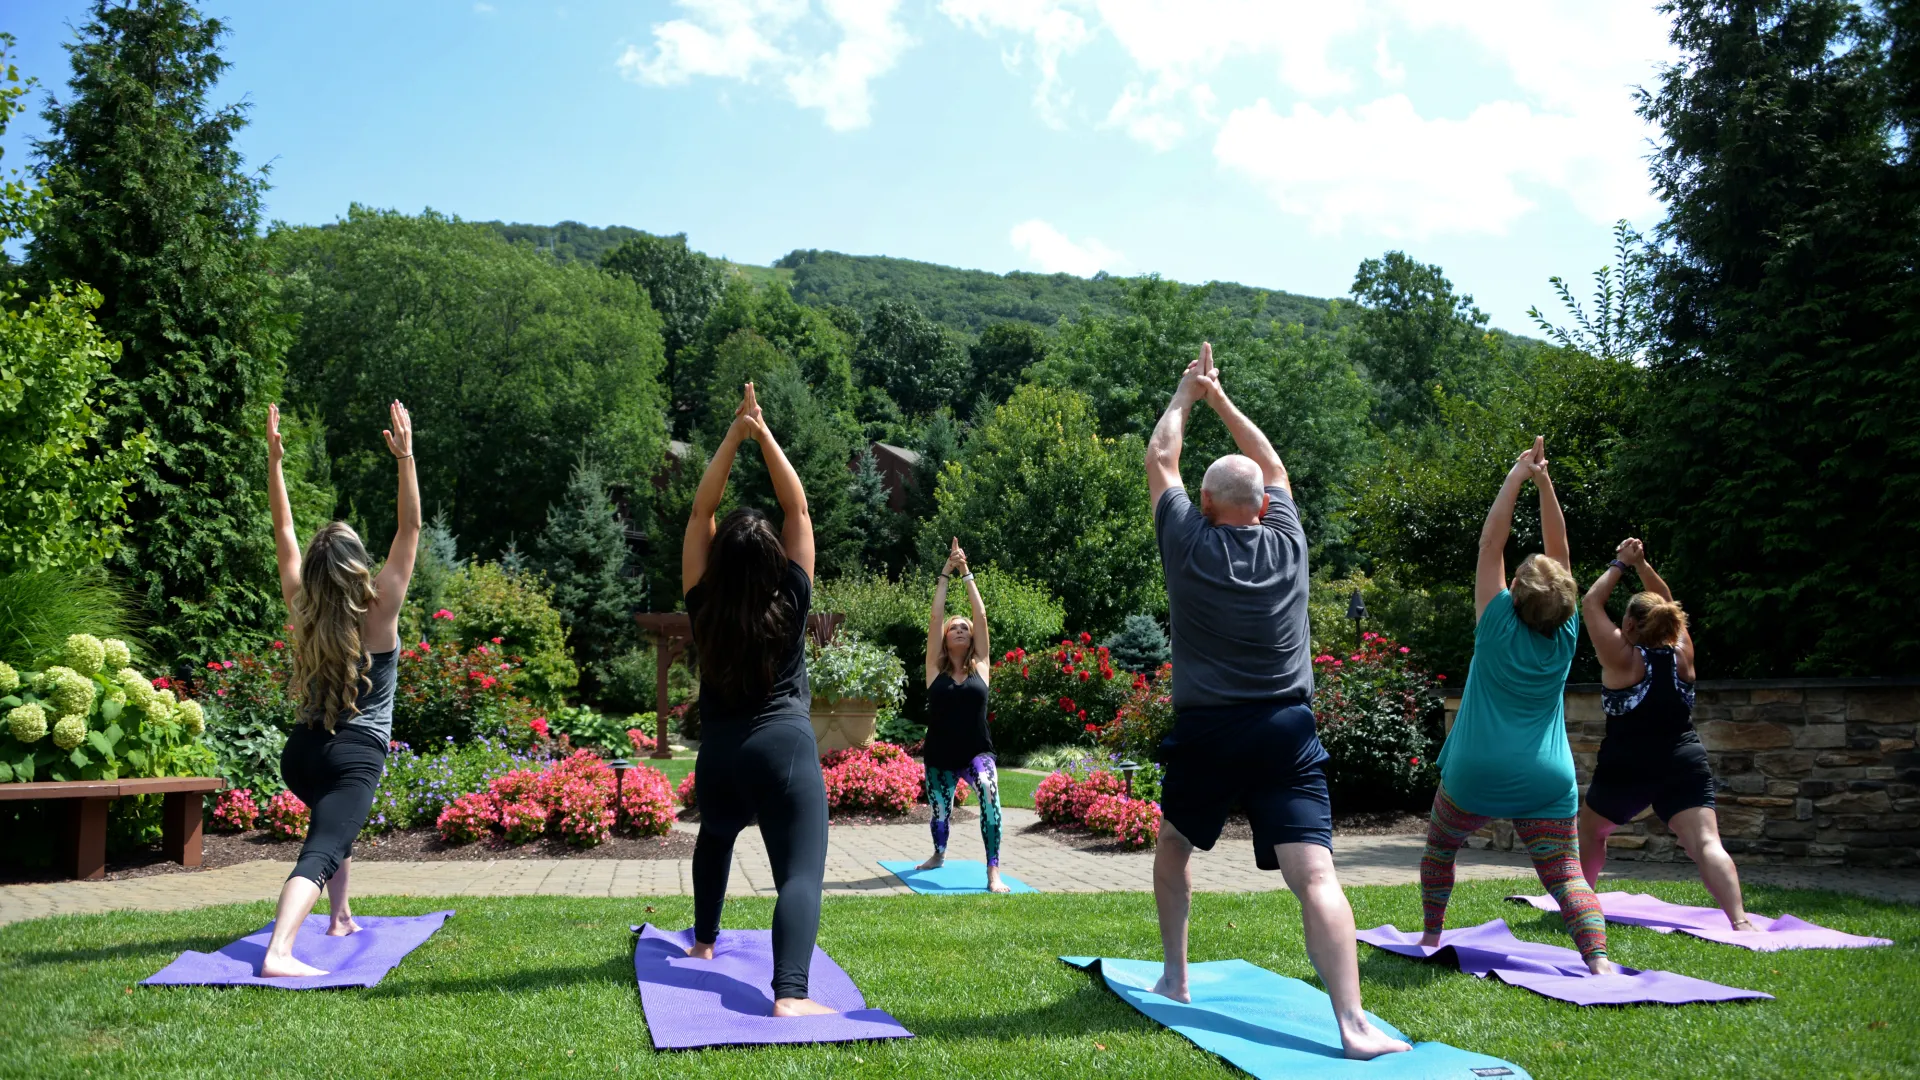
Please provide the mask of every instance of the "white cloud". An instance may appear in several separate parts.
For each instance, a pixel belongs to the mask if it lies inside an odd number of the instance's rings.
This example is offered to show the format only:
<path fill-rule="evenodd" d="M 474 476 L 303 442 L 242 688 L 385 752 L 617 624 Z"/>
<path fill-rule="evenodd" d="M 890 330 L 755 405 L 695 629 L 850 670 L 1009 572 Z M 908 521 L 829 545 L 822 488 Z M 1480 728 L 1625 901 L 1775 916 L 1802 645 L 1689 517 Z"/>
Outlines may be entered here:
<path fill-rule="evenodd" d="M 827 125 L 836 131 L 864 127 L 871 122 L 871 82 L 893 68 L 912 41 L 896 18 L 900 0 L 822 0 L 822 18 L 813 18 L 809 0 L 676 0 L 689 17 L 654 25 L 652 49 L 629 46 L 616 63 L 626 78 L 658 87 L 684 84 L 699 76 L 755 83 L 777 78 L 797 106 L 820 110 Z M 824 25 L 838 32 L 838 42 L 828 51 L 809 47 Z"/>
<path fill-rule="evenodd" d="M 476 14 L 492 14 L 496 9 L 491 4 L 483 2 L 475 2 L 472 9 Z"/>
<path fill-rule="evenodd" d="M 1124 256 L 1091 238 L 1076 243 L 1046 221 L 1033 219 L 1014 226 L 1009 235 L 1010 243 L 1044 273 L 1066 273 L 1087 277 L 1103 270 L 1112 270 L 1124 264 Z"/>
<path fill-rule="evenodd" d="M 1061 59 L 1079 50 L 1092 36 L 1083 17 L 1054 0 L 940 0 L 939 11 L 955 23 L 985 35 L 1004 30 L 1032 40 L 1034 61 L 1041 77 L 1034 96 L 1034 106 L 1044 122 L 1055 127 L 1064 126 L 1064 113 L 1072 95 L 1061 87 L 1059 67 Z M 1018 45 L 1002 55 L 1009 68 L 1019 69 L 1026 51 Z"/>

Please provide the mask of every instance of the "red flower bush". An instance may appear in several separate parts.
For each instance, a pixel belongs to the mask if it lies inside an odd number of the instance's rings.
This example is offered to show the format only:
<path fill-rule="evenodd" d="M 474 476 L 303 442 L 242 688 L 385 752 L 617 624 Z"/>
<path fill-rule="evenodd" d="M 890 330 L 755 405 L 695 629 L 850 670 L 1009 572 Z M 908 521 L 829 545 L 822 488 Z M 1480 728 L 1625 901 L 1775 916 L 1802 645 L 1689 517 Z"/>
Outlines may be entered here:
<path fill-rule="evenodd" d="M 1054 772 L 1044 778 L 1036 788 L 1034 799 L 1035 808 L 1042 821 L 1054 825 L 1066 825 L 1075 823 L 1067 801 L 1074 783 L 1073 777 L 1064 772 Z"/>
<path fill-rule="evenodd" d="M 308 807 L 290 791 L 282 791 L 274 796 L 267 805 L 264 815 L 266 829 L 275 839 L 288 840 L 303 838 L 309 828 L 310 814 Z"/>
<path fill-rule="evenodd" d="M 1044 745 L 1081 742 L 1088 721 L 1101 725 L 1113 717 L 1126 697 L 1135 677 L 1114 667 L 1107 648 L 1093 646 L 1091 636 L 1083 633 L 1076 639 L 1064 639 L 1049 651 L 1031 654 L 1022 649 L 1008 650 L 994 666 L 992 675 L 995 701 L 994 742 L 1003 753 L 1013 756 Z"/>
<path fill-rule="evenodd" d="M 1135 799 L 1122 795 L 1100 795 L 1087 806 L 1085 824 L 1093 832 L 1114 837 L 1125 847 L 1132 850 L 1144 849 L 1154 845 L 1159 830 L 1160 812 L 1157 804 L 1147 800 Z"/>
<path fill-rule="evenodd" d="M 676 794 L 681 806 L 690 809 L 695 808 L 697 800 L 695 773 L 691 770 L 677 787 Z"/>
<path fill-rule="evenodd" d="M 1313 705 L 1319 738 L 1329 755 L 1327 776 L 1335 804 L 1355 809 L 1417 809 L 1428 804 L 1439 779 L 1432 759 L 1443 737 L 1443 712 L 1439 681 L 1415 663 L 1406 648 L 1381 634 L 1366 632 L 1358 649 L 1342 658 L 1322 653 L 1313 660 L 1316 688 Z"/>
<path fill-rule="evenodd" d="M 543 802 L 543 772 L 534 770 L 514 770 L 493 779 L 488 786 L 488 794 L 499 804 L 523 802 Z"/>
<path fill-rule="evenodd" d="M 260 814 L 260 809 L 250 788 L 224 790 L 216 799 L 212 814 L 213 828 L 218 832 L 242 832 L 254 827 Z"/>
<path fill-rule="evenodd" d="M 507 843 L 514 845 L 527 843 L 546 832 L 548 817 L 547 808 L 540 802 L 528 800 L 499 804 L 496 822 L 500 827 Z"/>
<path fill-rule="evenodd" d="M 456 799 L 443 810 L 436 821 L 436 826 L 443 842 L 456 845 L 471 843 L 491 835 L 492 829 L 500 822 L 496 801 L 487 793 L 469 793 Z"/>
<path fill-rule="evenodd" d="M 627 735 L 637 755 L 651 755 L 656 747 L 655 739 L 638 728 L 634 728 L 627 731 Z"/>
<path fill-rule="evenodd" d="M 900 746 L 878 741 L 867 747 L 834 751 L 821 760 L 829 810 L 844 811 L 865 810 L 891 814 L 903 813 L 916 801 L 923 797 L 924 771 Z"/>
<path fill-rule="evenodd" d="M 1095 800 L 1103 796 L 1114 795 L 1125 796 L 1125 785 L 1121 778 L 1103 770 L 1097 770 L 1088 775 L 1085 779 L 1074 783 L 1066 798 L 1067 811 L 1076 823 L 1085 824 L 1087 811 Z"/>
<path fill-rule="evenodd" d="M 620 809 L 627 826 L 641 836 L 663 836 L 670 832 L 677 815 L 674 790 L 663 772 L 650 767 L 640 765 L 627 773 L 620 794 Z"/>

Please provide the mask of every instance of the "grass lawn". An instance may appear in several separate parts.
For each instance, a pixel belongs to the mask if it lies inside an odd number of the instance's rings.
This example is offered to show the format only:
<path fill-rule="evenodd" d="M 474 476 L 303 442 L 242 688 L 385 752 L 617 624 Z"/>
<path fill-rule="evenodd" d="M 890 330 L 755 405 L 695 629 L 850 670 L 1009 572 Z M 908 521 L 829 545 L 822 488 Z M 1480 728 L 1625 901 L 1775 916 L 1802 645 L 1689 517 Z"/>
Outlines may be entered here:
<path fill-rule="evenodd" d="M 1049 895 L 1009 898 L 828 898 L 820 938 L 868 995 L 921 1037 L 894 1043 L 661 1053 L 651 1051 L 632 975 L 629 921 L 685 926 L 691 899 L 391 898 L 361 902 L 363 913 L 408 914 L 452 907 L 460 913 L 375 989 L 323 992 L 135 987 L 182 949 L 213 950 L 269 920 L 266 902 L 177 913 L 63 917 L 0 927 L 0 966 L 8 1032 L 0 1044 L 0 1076 L 354 1076 L 1075 1077 L 1232 1077 L 1240 1074 L 1139 1015 L 1087 976 L 1055 961 L 1057 953 L 1157 957 L 1152 901 L 1145 894 Z M 1684 1077 L 1894 1077 L 1920 1074 L 1914 1002 L 1920 999 L 1920 910 L 1831 894 L 1753 888 L 1748 897 L 1758 912 L 1789 911 L 1839 929 L 1893 937 L 1899 945 L 1865 951 L 1761 954 L 1636 928 L 1610 927 L 1613 956 L 1627 965 L 1671 970 L 1774 993 L 1779 1001 L 1716 1006 L 1575 1008 L 1514 988 L 1360 947 L 1367 1004 L 1419 1040 L 1440 1040 L 1509 1058 L 1545 1078 Z M 1241 957 L 1284 974 L 1311 979 L 1292 896 L 1278 893 L 1198 896 L 1195 907 L 1194 959 Z M 1453 904 L 1460 923 L 1505 916 L 1521 937 L 1567 943 L 1556 918 L 1500 901 L 1507 883 L 1463 883 Z M 1407 886 L 1350 889 L 1362 926 L 1418 919 L 1417 889 Z M 766 927 L 770 901 L 732 900 L 729 925 Z M 1650 885 L 1671 900 L 1706 902 L 1699 885 Z"/>

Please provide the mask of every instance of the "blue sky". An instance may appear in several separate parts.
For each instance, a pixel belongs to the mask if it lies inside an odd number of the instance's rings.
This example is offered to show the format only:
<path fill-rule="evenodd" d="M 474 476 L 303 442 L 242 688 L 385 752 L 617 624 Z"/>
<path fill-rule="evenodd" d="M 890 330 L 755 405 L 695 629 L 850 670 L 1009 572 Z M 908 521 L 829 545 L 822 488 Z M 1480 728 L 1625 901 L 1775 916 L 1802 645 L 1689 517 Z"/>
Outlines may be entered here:
<path fill-rule="evenodd" d="M 270 218 L 313 224 L 338 218 L 351 203 L 536 223 L 574 220 L 688 234 L 696 249 L 761 265 L 797 247 L 892 255 L 989 270 L 1156 272 L 1183 281 L 1222 279 L 1322 296 L 1344 295 L 1360 260 L 1394 248 L 1439 265 L 1504 328 L 1528 331 L 1527 307 L 1551 308 L 1549 274 L 1582 279 L 1609 258 L 1613 220 L 1656 221 L 1644 160 L 1654 133 L 1634 117 L 1632 93 L 1670 56 L 1664 21 L 1640 0 L 1575 3 L 1547 0 L 955 0 L 653 0 L 624 3 L 441 2 L 296 4 L 216 0 L 204 8 L 230 25 L 221 98 L 253 105 L 242 148 L 250 163 L 271 165 Z M 71 27 L 84 21 L 85 5 L 65 0 L 8 5 L 21 71 L 63 95 Z M 5 138 L 7 167 L 24 165 L 27 140 L 42 134 L 36 109 Z"/>

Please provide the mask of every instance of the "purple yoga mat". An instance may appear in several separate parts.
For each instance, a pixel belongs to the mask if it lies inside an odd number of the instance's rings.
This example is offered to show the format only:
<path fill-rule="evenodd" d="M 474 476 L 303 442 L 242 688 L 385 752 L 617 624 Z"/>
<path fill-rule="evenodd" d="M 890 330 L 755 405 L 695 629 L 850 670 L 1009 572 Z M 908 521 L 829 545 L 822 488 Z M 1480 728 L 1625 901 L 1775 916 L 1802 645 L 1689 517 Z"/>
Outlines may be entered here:
<path fill-rule="evenodd" d="M 1393 953 L 1418 959 L 1452 959 L 1463 972 L 1482 977 L 1492 974 L 1503 981 L 1574 1005 L 1715 1002 L 1751 999 L 1772 999 L 1772 995 L 1729 987 L 1669 972 L 1621 968 L 1621 975 L 1591 976 L 1576 949 L 1515 939 L 1504 921 L 1497 919 L 1481 925 L 1443 932 L 1439 947 L 1429 948 L 1418 945 L 1421 934 L 1403 932 L 1389 925 L 1358 932 L 1359 940 Z"/>
<path fill-rule="evenodd" d="M 821 1043 L 914 1037 L 886 1011 L 867 1008 L 862 994 L 844 970 L 816 945 L 809 970 L 808 997 L 839 1011 L 829 1016 L 773 1018 L 771 931 L 721 931 L 712 961 L 693 960 L 685 952 L 693 943 L 693 930 L 667 931 L 648 924 L 637 927 L 634 964 L 644 1012 L 655 1050 L 686 1049 L 712 1046 Z"/>
<path fill-rule="evenodd" d="M 291 978 L 261 978 L 258 973 L 273 927 L 273 923 L 213 953 L 186 951 L 164 969 L 143 981 L 142 985 L 248 985 L 290 990 L 373 987 L 412 951 L 431 937 L 454 912 L 449 910 L 407 917 L 357 916 L 361 931 L 341 937 L 327 937 L 328 916 L 308 915 L 292 949 L 296 958 L 327 972 L 324 976 Z"/>
<path fill-rule="evenodd" d="M 1703 939 L 1763 952 L 1799 949 L 1837 949 L 1893 945 L 1890 939 L 1855 935 L 1825 928 L 1788 914 L 1775 918 L 1748 913 L 1754 932 L 1734 931 L 1721 909 L 1672 904 L 1651 895 L 1617 891 L 1598 893 L 1605 918 L 1611 922 L 1644 927 L 1663 933 L 1678 931 Z M 1558 912 L 1558 905 L 1551 897 L 1515 895 L 1506 899 L 1525 903 L 1543 911 Z"/>

